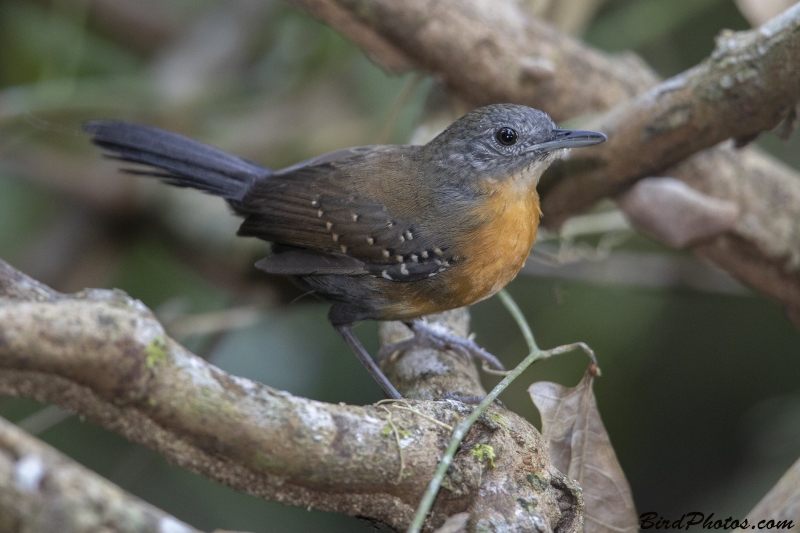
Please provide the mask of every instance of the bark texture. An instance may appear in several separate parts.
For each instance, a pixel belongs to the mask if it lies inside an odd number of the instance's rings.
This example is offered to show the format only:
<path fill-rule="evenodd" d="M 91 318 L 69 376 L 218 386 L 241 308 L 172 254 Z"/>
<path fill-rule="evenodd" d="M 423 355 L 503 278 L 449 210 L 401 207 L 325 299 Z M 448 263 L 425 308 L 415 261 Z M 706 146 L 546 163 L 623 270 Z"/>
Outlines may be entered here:
<path fill-rule="evenodd" d="M 0 417 L 0 532 L 40 532 L 83 533 L 89 531 L 112 531 L 120 533 L 199 533 L 199 531 L 122 490 L 118 487 L 29 435 L 6 420 Z"/>
<path fill-rule="evenodd" d="M 0 394 L 24 397 L 58 405 L 155 450 L 174 463 L 246 493 L 289 504 L 366 517 L 398 531 L 407 527 L 447 444 L 453 426 L 473 409 L 457 401 L 414 401 L 362 407 L 328 404 L 298 397 L 224 372 L 172 341 L 147 307 L 118 291 L 89 290 L 73 295 L 60 294 L 0 262 Z M 493 407 L 470 432 L 457 455 L 429 520 L 429 529 L 442 524 L 451 514 L 470 512 L 472 527 L 482 524 L 501 532 L 544 523 L 553 531 L 574 532 L 581 530 L 583 505 L 579 487 L 551 466 L 548 452 L 538 432 L 526 420 L 500 407 Z M 477 376 L 447 367 L 447 359 L 438 359 L 436 374 L 454 373 L 442 383 L 475 391 L 481 386 L 468 383 Z M 493 461 L 472 450 L 494 449 Z M 433 393 L 429 382 L 420 396 Z M 407 381 L 409 395 L 415 395 L 411 381 Z"/>

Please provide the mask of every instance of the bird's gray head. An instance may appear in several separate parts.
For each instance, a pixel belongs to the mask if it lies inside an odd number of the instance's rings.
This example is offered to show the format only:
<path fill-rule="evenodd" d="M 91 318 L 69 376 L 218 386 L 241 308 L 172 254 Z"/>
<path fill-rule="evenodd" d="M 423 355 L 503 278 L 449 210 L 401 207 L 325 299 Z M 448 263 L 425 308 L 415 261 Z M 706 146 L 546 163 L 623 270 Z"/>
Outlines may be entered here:
<path fill-rule="evenodd" d="M 460 175 L 462 179 L 485 179 L 502 180 L 528 170 L 535 175 L 536 180 L 549 162 L 565 149 L 591 145 L 603 142 L 608 138 L 600 132 L 559 129 L 547 114 L 539 110 L 521 105 L 507 104 L 496 104 L 477 109 L 460 118 L 425 146 L 424 151 L 429 158 L 437 164 L 448 174 Z"/>

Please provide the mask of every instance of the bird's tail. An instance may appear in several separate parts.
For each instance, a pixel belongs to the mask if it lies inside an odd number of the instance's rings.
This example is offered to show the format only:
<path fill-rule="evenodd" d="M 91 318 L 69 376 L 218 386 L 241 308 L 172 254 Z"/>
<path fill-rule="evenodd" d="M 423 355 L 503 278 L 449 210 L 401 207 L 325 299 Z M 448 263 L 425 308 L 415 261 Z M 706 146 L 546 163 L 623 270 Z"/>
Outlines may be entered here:
<path fill-rule="evenodd" d="M 131 173 L 156 177 L 167 183 L 181 187 L 191 187 L 230 200 L 241 200 L 253 180 L 268 176 L 272 173 L 269 169 L 180 135 L 153 127 L 110 120 L 98 120 L 84 123 L 84 130 L 92 135 L 92 139 L 95 144 L 111 152 L 113 158 L 154 167 L 161 170 L 125 170 Z"/>

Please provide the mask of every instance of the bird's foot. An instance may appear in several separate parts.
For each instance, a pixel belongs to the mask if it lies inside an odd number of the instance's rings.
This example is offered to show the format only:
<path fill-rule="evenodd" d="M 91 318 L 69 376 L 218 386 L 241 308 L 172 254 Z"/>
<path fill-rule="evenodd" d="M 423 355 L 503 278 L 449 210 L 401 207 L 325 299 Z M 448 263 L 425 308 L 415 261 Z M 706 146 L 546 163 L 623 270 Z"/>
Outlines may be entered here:
<path fill-rule="evenodd" d="M 496 357 L 476 344 L 473 340 L 442 332 L 433 329 L 421 320 L 414 320 L 405 323 L 414 334 L 412 338 L 386 345 L 379 350 L 377 357 L 378 361 L 395 353 L 404 351 L 414 347 L 423 347 L 443 351 L 453 351 L 482 361 L 495 370 L 504 371 L 504 367 Z"/>

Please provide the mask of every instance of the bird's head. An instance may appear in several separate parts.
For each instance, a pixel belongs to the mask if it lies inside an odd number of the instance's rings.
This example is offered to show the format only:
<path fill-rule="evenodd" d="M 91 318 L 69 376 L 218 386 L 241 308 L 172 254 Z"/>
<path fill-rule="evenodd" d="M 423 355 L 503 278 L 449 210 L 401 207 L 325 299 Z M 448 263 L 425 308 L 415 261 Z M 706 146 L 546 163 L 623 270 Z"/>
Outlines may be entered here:
<path fill-rule="evenodd" d="M 510 104 L 494 104 L 474 110 L 457 120 L 423 148 L 424 155 L 449 175 L 468 181 L 518 179 L 535 182 L 550 163 L 568 149 L 594 145 L 608 140 L 604 134 L 592 131 L 560 129 L 546 113 L 526 106 Z"/>

